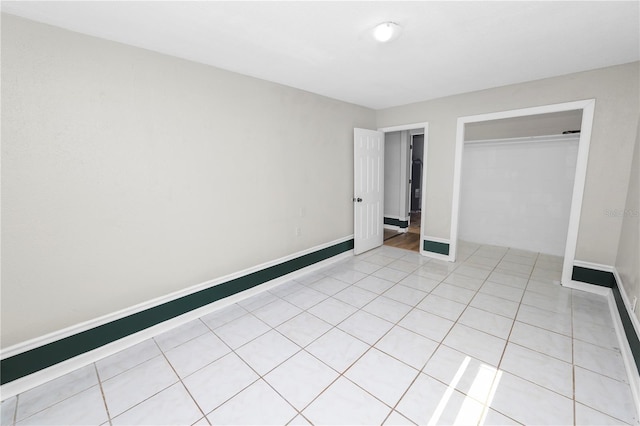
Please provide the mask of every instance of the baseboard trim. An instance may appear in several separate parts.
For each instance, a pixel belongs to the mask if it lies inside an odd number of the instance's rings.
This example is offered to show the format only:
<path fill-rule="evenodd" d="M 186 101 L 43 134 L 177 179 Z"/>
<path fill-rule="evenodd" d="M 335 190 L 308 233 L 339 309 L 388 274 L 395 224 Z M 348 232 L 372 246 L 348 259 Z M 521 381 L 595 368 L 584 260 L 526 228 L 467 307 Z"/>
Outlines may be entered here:
<path fill-rule="evenodd" d="M 401 229 L 404 229 L 409 227 L 409 221 L 407 220 L 400 220 L 399 218 L 385 217 L 384 216 L 383 223 L 385 225 L 389 225 L 394 226 Z"/>
<path fill-rule="evenodd" d="M 347 254 L 353 250 L 353 236 L 329 243 L 252 268 L 172 294 L 109 316 L 109 321 L 104 317 L 14 346 L 3 351 L 3 358 L 0 362 L 0 374 L 3 398 L 22 386 L 7 386 L 18 380 L 22 382 L 29 376 L 60 364 L 63 370 L 76 358 L 84 360 L 91 358 L 90 353 L 108 345 L 112 348 L 119 347 L 118 342 L 124 338 L 144 332 L 157 334 L 160 326 L 168 321 L 191 316 L 197 317 L 203 314 L 203 310 L 213 303 L 226 300 L 231 297 L 244 298 L 264 289 L 256 290 L 257 286 L 272 283 L 271 287 L 279 284 L 276 280 L 284 278 L 291 279 L 294 273 L 300 271 L 309 272 L 311 267 L 340 255 Z M 221 306 L 217 305 L 213 310 Z"/>
<path fill-rule="evenodd" d="M 574 261 L 572 280 L 570 287 L 605 295 L 607 297 L 623 360 L 625 366 L 637 412 L 640 417 L 640 325 L 633 313 L 620 276 L 615 267 L 579 261 Z"/>
<path fill-rule="evenodd" d="M 438 254 L 445 256 L 449 256 L 450 248 L 450 244 L 447 242 L 443 242 L 435 241 L 427 239 L 423 239 L 423 251 Z"/>

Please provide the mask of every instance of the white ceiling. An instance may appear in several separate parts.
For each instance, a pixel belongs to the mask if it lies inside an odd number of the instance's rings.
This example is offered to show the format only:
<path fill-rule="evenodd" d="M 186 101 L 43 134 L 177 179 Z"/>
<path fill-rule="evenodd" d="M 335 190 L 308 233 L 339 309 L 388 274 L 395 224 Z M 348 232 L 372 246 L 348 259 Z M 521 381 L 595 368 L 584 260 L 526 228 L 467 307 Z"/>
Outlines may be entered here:
<path fill-rule="evenodd" d="M 534 2 L 339 1 L 335 2 L 279 1 L 275 2 L 149 1 L 78 1 L 62 2 L 2 1 L 2 11 L 45 23 L 203 63 L 376 109 L 399 105 L 461 93 L 640 60 L 640 1 Z M 388 44 L 377 44 L 369 34 L 375 25 L 388 19 L 403 26 L 401 37 Z"/>

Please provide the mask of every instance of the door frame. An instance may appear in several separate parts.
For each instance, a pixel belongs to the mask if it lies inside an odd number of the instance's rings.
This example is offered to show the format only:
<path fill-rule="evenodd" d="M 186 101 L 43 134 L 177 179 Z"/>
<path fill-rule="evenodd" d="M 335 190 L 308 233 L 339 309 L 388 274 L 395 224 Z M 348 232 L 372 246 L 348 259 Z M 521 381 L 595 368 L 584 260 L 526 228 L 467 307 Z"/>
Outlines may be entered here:
<path fill-rule="evenodd" d="M 379 128 L 376 130 L 386 133 L 399 131 L 423 129 L 424 138 L 423 155 L 423 167 L 421 193 L 421 211 L 424 213 L 421 215 L 420 232 L 420 254 L 424 256 L 429 255 L 429 252 L 424 252 L 423 241 L 425 237 L 424 231 L 426 215 L 424 215 L 426 203 L 425 191 L 427 179 L 427 169 L 429 122 L 424 122 Z"/>
<path fill-rule="evenodd" d="M 581 132 L 580 134 L 569 221 L 564 257 L 561 281 L 561 285 L 576 288 L 583 288 L 584 284 L 572 280 L 572 274 L 577 246 L 578 232 L 584 192 L 595 105 L 595 98 L 577 101 L 539 106 L 470 116 L 459 117 L 457 123 L 452 204 L 449 261 L 456 261 L 460 197 L 460 187 L 465 134 L 465 124 L 500 119 L 575 110 L 582 110 Z"/>

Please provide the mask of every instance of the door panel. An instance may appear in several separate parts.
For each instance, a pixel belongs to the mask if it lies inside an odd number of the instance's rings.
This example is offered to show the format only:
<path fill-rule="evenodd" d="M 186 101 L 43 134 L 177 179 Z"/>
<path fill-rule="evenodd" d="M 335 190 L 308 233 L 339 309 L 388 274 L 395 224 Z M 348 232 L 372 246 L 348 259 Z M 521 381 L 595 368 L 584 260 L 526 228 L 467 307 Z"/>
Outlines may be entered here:
<path fill-rule="evenodd" d="M 356 255 L 383 245 L 383 212 L 384 170 L 384 133 L 376 131 L 356 128 L 354 132 L 354 251 Z"/>

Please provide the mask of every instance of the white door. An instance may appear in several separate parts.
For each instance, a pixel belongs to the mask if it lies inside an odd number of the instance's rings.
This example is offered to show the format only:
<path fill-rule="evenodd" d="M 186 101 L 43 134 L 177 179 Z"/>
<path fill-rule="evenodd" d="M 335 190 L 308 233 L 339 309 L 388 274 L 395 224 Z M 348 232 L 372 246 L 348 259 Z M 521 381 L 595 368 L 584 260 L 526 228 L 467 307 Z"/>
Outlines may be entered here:
<path fill-rule="evenodd" d="M 359 254 L 383 245 L 383 215 L 384 165 L 384 132 L 355 128 L 354 133 L 354 253 Z"/>

